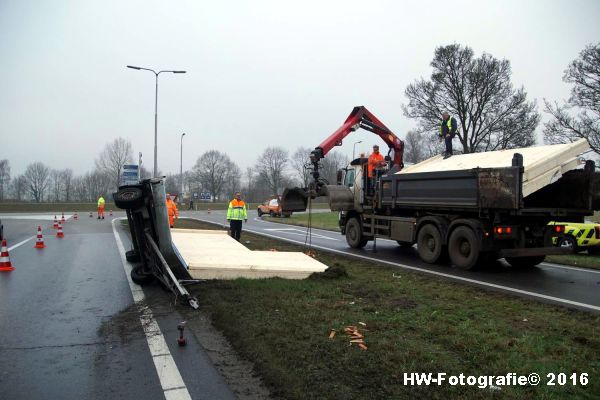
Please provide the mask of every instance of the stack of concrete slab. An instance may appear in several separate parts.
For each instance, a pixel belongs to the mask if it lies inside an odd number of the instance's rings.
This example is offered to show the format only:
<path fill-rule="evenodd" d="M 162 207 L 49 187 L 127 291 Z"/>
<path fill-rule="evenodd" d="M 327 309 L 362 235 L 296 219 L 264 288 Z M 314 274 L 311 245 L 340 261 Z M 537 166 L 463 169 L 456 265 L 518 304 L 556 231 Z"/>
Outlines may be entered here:
<path fill-rule="evenodd" d="M 589 150 L 589 145 L 586 140 L 582 139 L 575 142 L 567 144 L 551 145 L 486 152 L 456 155 L 444 160 L 441 154 L 406 168 L 396 174 L 461 170 L 477 168 L 493 168 L 510 167 L 514 153 L 520 153 L 523 157 L 524 168 L 523 181 L 523 193 L 524 197 L 556 181 L 565 173 L 576 168 L 580 165 L 578 156 Z"/>
<path fill-rule="evenodd" d="M 289 279 L 303 279 L 315 272 L 324 272 L 328 267 L 317 260 L 299 252 L 252 251 L 233 239 L 225 231 L 207 230 L 172 229 L 171 234 L 173 243 L 188 266 L 190 275 L 195 279 L 225 279 L 248 278 L 252 279 L 277 277 Z"/>

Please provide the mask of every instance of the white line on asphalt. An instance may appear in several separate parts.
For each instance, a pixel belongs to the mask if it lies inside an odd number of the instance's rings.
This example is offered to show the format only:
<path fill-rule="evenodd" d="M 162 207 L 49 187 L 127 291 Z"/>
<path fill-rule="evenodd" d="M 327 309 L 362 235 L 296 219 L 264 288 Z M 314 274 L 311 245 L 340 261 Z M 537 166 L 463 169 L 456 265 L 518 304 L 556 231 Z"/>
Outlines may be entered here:
<path fill-rule="evenodd" d="M 581 268 L 562 265 L 551 263 L 545 262 L 540 265 L 547 267 L 561 269 L 565 269 L 578 271 L 583 272 L 588 272 L 598 274 L 600 274 L 600 270 L 596 270 L 589 268 Z"/>
<path fill-rule="evenodd" d="M 35 238 L 37 237 L 34 235 L 12 246 L 7 249 L 9 252 L 16 248 L 17 248 L 22 245 Z"/>
<path fill-rule="evenodd" d="M 556 297 L 528 291 L 478 280 L 430 270 L 384 260 L 353 253 L 350 253 L 313 244 L 312 247 L 331 252 L 344 255 L 382 263 L 438 276 L 489 287 L 526 295 L 533 297 L 549 300 L 560 303 L 576 306 L 587 309 L 596 311 L 600 311 L 600 307 L 593 305 Z M 266 233 L 245 228 L 246 231 L 276 239 L 283 240 L 302 245 L 305 243 L 299 241 L 287 238 L 279 237 Z M 215 223 L 212 221 L 196 218 L 190 218 L 210 223 Z"/>
<path fill-rule="evenodd" d="M 302 236 L 307 236 L 307 232 L 303 230 L 295 228 L 264 228 L 264 230 L 269 231 L 280 231 L 285 233 L 297 235 Z M 333 238 L 326 236 L 314 233 L 311 233 L 311 236 L 314 237 L 330 240 L 338 241 L 338 239 Z"/>
<path fill-rule="evenodd" d="M 164 395 L 167 400 L 184 400 L 191 399 L 190 395 L 173 358 L 160 328 L 149 307 L 143 307 L 140 319 L 147 341 Z M 144 300 L 145 296 L 141 287 L 136 284 L 131 280 L 130 273 L 132 266 L 125 258 L 125 248 L 116 229 L 115 221 L 122 220 L 126 218 L 115 218 L 111 222 L 120 257 L 133 297 L 135 304 Z"/>

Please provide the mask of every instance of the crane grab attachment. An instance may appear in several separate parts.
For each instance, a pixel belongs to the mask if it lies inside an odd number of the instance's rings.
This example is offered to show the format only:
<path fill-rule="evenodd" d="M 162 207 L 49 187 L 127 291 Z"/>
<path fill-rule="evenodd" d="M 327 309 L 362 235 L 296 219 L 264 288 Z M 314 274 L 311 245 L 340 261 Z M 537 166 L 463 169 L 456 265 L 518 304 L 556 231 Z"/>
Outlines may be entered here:
<path fill-rule="evenodd" d="M 352 111 L 343 124 L 310 153 L 310 162 L 312 170 L 312 181 L 307 188 L 286 188 L 282 196 L 282 211 L 287 212 L 305 211 L 309 200 L 317 197 L 328 196 L 332 210 L 342 210 L 346 208 L 352 197 L 347 189 L 338 185 L 329 185 L 321 180 L 319 170 L 320 166 L 319 162 L 336 146 L 341 146 L 343 140 L 346 136 L 360 128 L 367 130 L 376 134 L 388 145 L 389 149 L 387 160 L 394 172 L 403 169 L 403 157 L 404 143 L 388 128 L 382 122 L 363 106 L 356 106 Z"/>

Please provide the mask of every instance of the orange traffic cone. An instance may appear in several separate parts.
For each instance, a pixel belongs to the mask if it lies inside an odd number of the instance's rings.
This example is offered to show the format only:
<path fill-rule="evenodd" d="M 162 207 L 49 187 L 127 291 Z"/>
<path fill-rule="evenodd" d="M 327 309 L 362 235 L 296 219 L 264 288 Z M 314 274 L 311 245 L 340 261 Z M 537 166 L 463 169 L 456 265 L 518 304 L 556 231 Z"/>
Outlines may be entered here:
<path fill-rule="evenodd" d="M 209 208 L 208 207 L 207 213 L 210 214 L 211 213 L 211 209 Z"/>
<path fill-rule="evenodd" d="M 113 216 L 113 213 L 111 209 L 109 212 L 109 216 Z"/>
<path fill-rule="evenodd" d="M 93 217 L 92 213 L 90 210 L 89 217 L 92 218 Z"/>
<path fill-rule="evenodd" d="M 55 216 L 53 225 L 53 229 L 57 229 L 58 227 L 58 221 L 56 216 Z"/>
<path fill-rule="evenodd" d="M 2 240 L 2 245 L 0 255 L 0 271 L 11 271 L 15 269 L 12 265 L 10 261 L 9 255 L 7 247 L 7 243 L 5 239 Z"/>
<path fill-rule="evenodd" d="M 59 221 L 58 226 L 58 230 L 56 236 L 58 238 L 64 238 L 64 234 L 62 229 L 62 225 Z"/>
<path fill-rule="evenodd" d="M 41 249 L 46 247 L 44 243 L 44 241 L 41 226 L 38 226 L 37 236 L 36 243 L 34 247 L 34 248 Z"/>
<path fill-rule="evenodd" d="M 76 220 L 78 220 L 78 215 L 76 211 L 74 214 L 74 215 L 73 219 Z"/>
<path fill-rule="evenodd" d="M 62 214 L 61 221 L 63 225 L 65 222 L 66 222 L 64 214 L 64 212 L 62 212 Z"/>

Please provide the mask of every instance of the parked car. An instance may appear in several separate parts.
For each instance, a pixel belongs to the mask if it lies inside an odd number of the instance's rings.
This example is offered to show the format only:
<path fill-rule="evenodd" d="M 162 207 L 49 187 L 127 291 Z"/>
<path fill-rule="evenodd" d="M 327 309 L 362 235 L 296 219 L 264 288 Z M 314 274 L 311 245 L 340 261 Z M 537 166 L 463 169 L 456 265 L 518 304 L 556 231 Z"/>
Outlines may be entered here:
<path fill-rule="evenodd" d="M 290 212 L 282 213 L 280 204 L 281 196 L 273 196 L 258 206 L 257 211 L 259 217 L 267 214 L 272 217 L 290 217 L 292 213 Z"/>
<path fill-rule="evenodd" d="M 588 222 L 584 223 L 560 222 L 550 222 L 548 225 L 552 226 L 560 224 L 565 226 L 564 233 L 558 236 L 552 238 L 553 245 L 573 248 L 574 253 L 586 251 L 587 250 L 589 254 L 600 254 L 600 224 Z"/>

